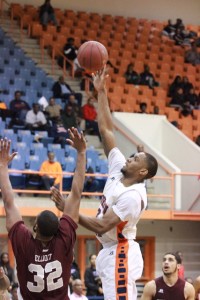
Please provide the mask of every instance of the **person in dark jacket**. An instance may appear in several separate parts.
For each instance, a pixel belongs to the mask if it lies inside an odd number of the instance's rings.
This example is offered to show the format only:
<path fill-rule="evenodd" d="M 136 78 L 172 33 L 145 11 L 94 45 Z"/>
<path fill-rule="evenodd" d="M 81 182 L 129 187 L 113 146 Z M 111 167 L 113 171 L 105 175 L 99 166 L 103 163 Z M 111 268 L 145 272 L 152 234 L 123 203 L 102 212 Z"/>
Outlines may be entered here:
<path fill-rule="evenodd" d="M 85 285 L 87 289 L 86 296 L 98 296 L 103 295 L 103 292 L 100 278 L 96 270 L 96 256 L 95 254 L 91 254 L 89 257 L 90 263 L 90 267 L 86 269 L 84 277 L 85 281 Z"/>
<path fill-rule="evenodd" d="M 39 14 L 40 21 L 43 26 L 47 26 L 48 23 L 51 22 L 56 26 L 57 25 L 57 21 L 55 16 L 53 7 L 51 5 L 50 0 L 45 0 L 44 4 L 40 7 Z"/>
<path fill-rule="evenodd" d="M 77 93 L 72 90 L 70 86 L 65 81 L 63 76 L 60 76 L 58 79 L 58 81 L 54 83 L 53 88 L 52 86 L 53 96 L 55 98 L 59 98 L 65 101 L 66 99 L 67 101 L 72 94 L 73 94 L 77 100 L 78 101 L 78 105 L 81 106 L 82 104 L 82 95 L 81 93 Z"/>

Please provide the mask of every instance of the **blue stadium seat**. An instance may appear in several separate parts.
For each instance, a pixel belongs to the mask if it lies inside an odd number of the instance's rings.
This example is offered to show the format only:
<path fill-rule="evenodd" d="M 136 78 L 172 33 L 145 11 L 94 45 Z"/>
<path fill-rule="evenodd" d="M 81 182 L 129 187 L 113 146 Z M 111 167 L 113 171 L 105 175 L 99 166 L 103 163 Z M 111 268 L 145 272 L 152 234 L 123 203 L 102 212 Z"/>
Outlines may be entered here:
<path fill-rule="evenodd" d="M 61 145 L 59 144 L 49 144 L 48 147 L 49 152 L 50 151 L 54 151 L 54 149 L 61 149 Z"/>
<path fill-rule="evenodd" d="M 15 172 L 11 173 L 10 172 L 9 176 L 11 183 L 12 187 L 18 189 L 24 189 L 25 187 L 25 180 L 26 176 L 24 174 L 14 173 Z M 19 156 L 18 154 L 18 158 L 14 158 L 10 165 L 10 169 L 19 170 L 24 170 L 25 164 L 25 163 L 24 159 L 19 159 L 18 160 Z"/>
<path fill-rule="evenodd" d="M 76 148 L 75 150 L 72 146 L 68 145 L 65 145 L 65 155 L 66 157 L 70 157 L 74 158 L 75 161 L 77 158 L 77 153 Z"/>
<path fill-rule="evenodd" d="M 42 144 L 43 142 L 44 147 L 48 147 L 48 145 L 53 143 L 54 138 L 52 137 L 43 137 L 41 140 Z"/>
<path fill-rule="evenodd" d="M 35 148 L 34 154 L 39 156 L 40 157 L 40 161 L 42 161 L 47 160 L 48 156 L 48 153 L 47 148 Z"/>

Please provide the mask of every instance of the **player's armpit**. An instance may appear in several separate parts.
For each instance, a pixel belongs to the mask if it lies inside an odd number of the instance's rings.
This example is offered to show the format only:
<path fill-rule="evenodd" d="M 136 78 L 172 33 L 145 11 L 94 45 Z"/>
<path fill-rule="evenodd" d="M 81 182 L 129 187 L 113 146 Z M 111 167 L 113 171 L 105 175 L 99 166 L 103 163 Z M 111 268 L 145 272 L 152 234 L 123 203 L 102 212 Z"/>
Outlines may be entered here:
<path fill-rule="evenodd" d="M 156 292 L 156 288 L 155 281 L 153 280 L 149 282 L 145 285 L 141 299 L 142 300 L 152 300 L 152 299 L 154 296 Z"/>
<path fill-rule="evenodd" d="M 112 209 L 111 207 L 110 209 L 108 209 L 102 219 L 98 219 L 94 217 L 89 217 L 81 215 L 79 217 L 79 224 L 88 229 L 96 233 L 97 234 L 101 235 L 105 233 L 113 228 L 121 222 L 120 218 L 116 215 Z"/>

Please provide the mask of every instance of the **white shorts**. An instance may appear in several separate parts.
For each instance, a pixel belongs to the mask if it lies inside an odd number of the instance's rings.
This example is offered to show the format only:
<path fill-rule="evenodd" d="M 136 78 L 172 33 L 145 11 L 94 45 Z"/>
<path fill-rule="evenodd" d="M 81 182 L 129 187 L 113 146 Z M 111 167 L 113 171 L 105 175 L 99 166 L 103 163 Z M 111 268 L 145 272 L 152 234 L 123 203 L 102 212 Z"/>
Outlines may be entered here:
<path fill-rule="evenodd" d="M 137 291 L 135 281 L 141 277 L 143 270 L 143 260 L 140 249 L 139 244 L 132 240 L 130 240 L 125 242 L 114 245 L 107 248 L 103 248 L 99 253 L 97 257 L 96 264 L 96 269 L 102 281 L 104 296 L 105 300 L 137 300 Z"/>

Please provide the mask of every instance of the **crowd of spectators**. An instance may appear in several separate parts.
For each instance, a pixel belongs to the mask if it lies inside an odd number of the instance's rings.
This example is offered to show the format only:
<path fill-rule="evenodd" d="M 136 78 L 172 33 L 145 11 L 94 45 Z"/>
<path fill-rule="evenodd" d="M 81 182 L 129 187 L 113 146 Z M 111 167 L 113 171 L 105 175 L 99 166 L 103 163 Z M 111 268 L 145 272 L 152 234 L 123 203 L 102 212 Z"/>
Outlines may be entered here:
<path fill-rule="evenodd" d="M 193 109 L 199 109 L 200 107 L 200 95 L 196 95 L 193 84 L 192 84 L 185 75 L 182 79 L 182 77 L 178 75 L 179 76 L 176 76 L 174 80 L 169 87 L 168 94 L 168 95 L 171 99 L 169 106 L 178 108 L 184 114 L 191 114 Z"/>
<path fill-rule="evenodd" d="M 159 84 L 155 79 L 154 75 L 150 72 L 150 69 L 148 65 L 146 64 L 144 64 L 144 71 L 139 74 L 134 70 L 133 63 L 129 63 L 131 64 L 128 64 L 126 72 L 124 74 L 125 79 L 127 84 L 140 85 L 145 85 L 152 89 L 157 86 L 159 86 Z"/>

